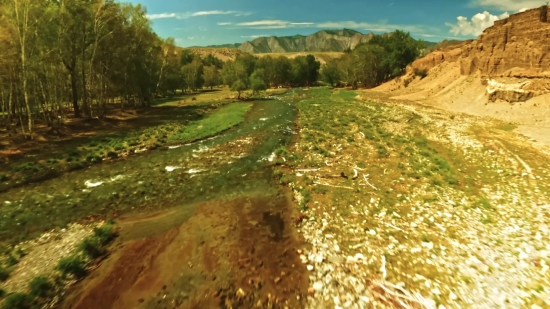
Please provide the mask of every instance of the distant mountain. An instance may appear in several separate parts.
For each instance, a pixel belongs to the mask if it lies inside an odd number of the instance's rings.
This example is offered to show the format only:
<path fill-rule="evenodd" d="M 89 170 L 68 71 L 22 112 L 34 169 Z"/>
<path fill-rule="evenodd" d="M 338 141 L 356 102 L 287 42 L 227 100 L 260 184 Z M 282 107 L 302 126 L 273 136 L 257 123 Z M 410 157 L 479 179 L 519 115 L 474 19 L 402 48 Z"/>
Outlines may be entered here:
<path fill-rule="evenodd" d="M 202 46 L 193 46 L 187 48 L 237 48 L 243 44 L 241 43 L 229 43 L 227 44 L 214 45 Z"/>
<path fill-rule="evenodd" d="M 300 35 L 280 37 L 273 36 L 269 37 L 263 37 L 257 38 L 251 41 L 247 41 L 238 47 L 241 51 L 249 53 L 274 53 L 297 52 L 342 52 L 348 48 L 352 49 L 357 45 L 364 42 L 368 42 L 374 35 L 373 33 L 363 34 L 357 31 L 349 29 L 341 30 L 323 30 L 307 36 Z"/>

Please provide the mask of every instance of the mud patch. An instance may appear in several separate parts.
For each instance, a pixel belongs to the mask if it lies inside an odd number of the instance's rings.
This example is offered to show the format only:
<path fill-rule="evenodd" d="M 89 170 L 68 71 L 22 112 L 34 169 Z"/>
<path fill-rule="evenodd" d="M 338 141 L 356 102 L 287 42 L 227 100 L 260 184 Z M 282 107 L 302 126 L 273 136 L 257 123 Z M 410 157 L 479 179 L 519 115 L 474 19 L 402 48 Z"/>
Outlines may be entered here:
<path fill-rule="evenodd" d="M 276 196 L 258 197 L 243 197 L 231 200 L 217 200 L 192 206 L 194 212 L 189 216 L 189 210 L 184 211 L 188 215 L 177 216 L 178 209 L 165 216 L 157 215 L 146 218 L 121 220 L 121 234 L 138 235 L 141 228 L 150 230 L 141 234 L 150 236 L 138 239 L 134 237 L 126 238 L 120 247 L 88 278 L 76 286 L 60 308 L 90 309 L 94 308 L 144 308 L 148 309 L 167 308 L 250 308 L 258 306 L 264 308 L 302 307 L 308 287 L 306 270 L 296 251 L 303 245 L 291 225 L 293 208 L 287 195 L 281 194 Z M 183 223 L 154 235 L 150 229 L 162 222 L 175 217 L 183 218 Z"/>

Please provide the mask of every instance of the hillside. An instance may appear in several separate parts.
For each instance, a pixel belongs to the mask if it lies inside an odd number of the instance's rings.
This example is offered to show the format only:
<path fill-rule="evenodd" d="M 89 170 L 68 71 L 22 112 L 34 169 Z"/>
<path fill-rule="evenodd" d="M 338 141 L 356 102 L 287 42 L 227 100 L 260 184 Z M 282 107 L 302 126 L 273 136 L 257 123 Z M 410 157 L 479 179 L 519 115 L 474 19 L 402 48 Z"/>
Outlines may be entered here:
<path fill-rule="evenodd" d="M 445 109 L 483 116 L 489 116 L 515 123 L 519 126 L 518 131 L 542 141 L 550 142 L 550 82 L 548 78 L 550 71 L 549 43 L 546 37 L 550 31 L 549 14 L 542 7 L 515 14 L 505 19 L 496 21 L 494 25 L 488 28 L 475 40 L 464 41 L 457 44 L 443 47 L 415 61 L 402 77 L 380 86 L 375 90 L 389 93 L 394 99 L 415 101 Z M 415 75 L 414 70 L 428 70 L 428 75 L 423 79 Z"/>
<path fill-rule="evenodd" d="M 282 37 L 270 36 L 272 37 L 261 37 L 254 40 L 244 42 L 239 48 L 241 51 L 254 54 L 257 53 L 276 53 L 299 52 L 342 52 L 348 48 L 352 49 L 359 44 L 364 42 L 368 42 L 374 35 L 373 33 L 363 34 L 358 31 L 347 29 L 341 30 L 322 30 L 310 35 L 306 36 L 299 35 Z"/>

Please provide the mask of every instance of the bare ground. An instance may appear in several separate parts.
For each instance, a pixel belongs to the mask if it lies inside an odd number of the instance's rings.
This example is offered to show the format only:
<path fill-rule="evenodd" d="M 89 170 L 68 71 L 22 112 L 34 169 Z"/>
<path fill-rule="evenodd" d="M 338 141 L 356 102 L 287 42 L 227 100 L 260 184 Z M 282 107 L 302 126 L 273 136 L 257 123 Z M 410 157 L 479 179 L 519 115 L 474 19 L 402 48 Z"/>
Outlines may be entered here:
<path fill-rule="evenodd" d="M 283 195 L 275 197 L 250 197 L 233 200 L 207 202 L 196 206 L 196 213 L 182 214 L 180 210 L 143 218 L 131 218 L 121 219 L 121 242 L 113 252 L 92 275 L 73 288 L 69 297 L 60 308 L 219 308 L 250 308 L 254 306 L 265 308 L 299 307 L 307 291 L 307 279 L 304 275 L 305 267 L 299 260 L 296 249 L 303 245 L 292 226 L 294 211 L 287 197 Z M 182 218 L 187 216 L 188 220 L 182 224 Z"/>

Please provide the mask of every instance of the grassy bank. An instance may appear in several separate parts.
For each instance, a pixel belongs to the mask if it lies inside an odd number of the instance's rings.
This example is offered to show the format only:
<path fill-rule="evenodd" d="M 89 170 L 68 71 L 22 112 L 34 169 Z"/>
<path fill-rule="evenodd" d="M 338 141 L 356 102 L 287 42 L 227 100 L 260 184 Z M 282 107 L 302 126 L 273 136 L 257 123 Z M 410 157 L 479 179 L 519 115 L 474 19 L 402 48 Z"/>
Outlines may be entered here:
<path fill-rule="evenodd" d="M 80 169 L 90 165 L 117 158 L 175 143 L 186 143 L 213 136 L 236 125 L 244 120 L 244 116 L 252 104 L 232 103 L 228 101 L 216 101 L 214 102 L 202 102 L 175 109 L 172 113 L 181 113 L 182 121 L 170 121 L 166 123 L 159 119 L 160 124 L 125 132 L 121 132 L 107 136 L 96 136 L 88 142 L 69 149 L 62 153 L 48 154 L 41 154 L 39 160 L 12 165 L 10 169 L 0 172 L 0 189 L 6 189 L 15 184 L 22 184 L 26 182 L 54 177 L 65 171 Z"/>
<path fill-rule="evenodd" d="M 105 192 L 100 198 L 102 202 L 90 203 L 79 200 L 51 205 L 48 201 L 33 200 L 32 196 L 24 204 L 20 201 L 7 201 L 2 203 L 0 209 L 0 242 L 4 244 L 9 243 L 16 243 L 33 237 L 46 230 L 63 226 L 90 216 L 97 217 L 124 210 L 128 211 L 138 204 L 140 199 L 146 198 L 146 194 L 156 194 L 154 189 L 146 190 L 139 184 L 133 184 L 133 190 L 121 185 L 121 192 Z M 162 144 L 183 144 L 210 137 L 230 128 L 244 121 L 245 115 L 253 104 L 247 103 L 234 103 L 222 107 L 203 119 L 192 122 L 185 126 L 179 124 L 150 128 L 146 132 L 153 132 L 147 141 L 151 140 L 156 141 L 159 137 L 163 139 Z M 76 162 L 83 164 L 90 164 L 83 155 L 74 157 L 74 161 L 64 163 L 66 164 Z M 78 152 L 83 154 L 92 152 L 91 148 L 79 148 Z M 67 188 L 52 188 L 52 194 L 57 194 Z M 126 145 L 125 140 L 114 140 L 119 144 Z M 142 132 L 134 132 L 138 136 L 147 136 Z M 72 194 L 66 194 L 65 199 L 71 199 Z M 9 197 L 9 192 L 3 194 Z M 171 188 L 163 188 L 169 191 Z"/>
<path fill-rule="evenodd" d="M 385 280 L 409 291 L 423 295 L 436 305 L 470 307 L 476 302 L 492 299 L 477 288 L 475 282 L 490 282 L 520 266 L 505 256 L 514 252 L 524 242 L 528 243 L 531 252 L 545 248 L 540 237 L 535 238 L 531 232 L 518 238 L 504 231 L 512 224 L 520 224 L 530 232 L 539 229 L 538 211 L 529 205 L 548 202 L 548 167 L 532 147 L 523 144 L 525 165 L 512 150 L 517 149 L 518 141 L 509 132 L 491 131 L 497 125 L 491 121 L 410 106 L 399 106 L 375 102 L 358 97 L 356 92 L 313 89 L 305 92 L 306 98 L 296 102 L 299 113 L 300 140 L 290 149 L 277 152 L 280 166 L 276 172 L 281 182 L 293 188 L 301 209 L 308 217 L 302 228 L 305 237 L 323 256 L 342 255 L 348 261 L 358 254 L 365 257 L 364 265 L 355 265 L 351 275 L 357 278 L 365 278 L 364 284 L 370 287 L 366 298 L 382 300 L 379 287 L 374 283 Z M 528 274 L 515 275 L 514 280 L 530 280 L 530 286 L 522 286 L 524 303 L 542 305 L 548 281 L 530 269 Z M 332 273 L 341 283 L 349 274 Z M 501 263 L 499 269 L 492 266 L 494 261 Z M 335 306 L 330 301 L 319 306 Z M 323 267 L 322 263 L 314 265 L 315 269 Z M 351 285 L 349 293 L 356 294 Z M 494 142 L 497 138 L 508 142 Z M 489 307 L 500 306 L 492 302 Z M 545 263 L 550 263 L 547 254 Z"/>

